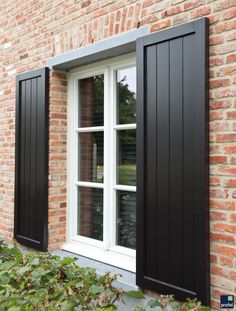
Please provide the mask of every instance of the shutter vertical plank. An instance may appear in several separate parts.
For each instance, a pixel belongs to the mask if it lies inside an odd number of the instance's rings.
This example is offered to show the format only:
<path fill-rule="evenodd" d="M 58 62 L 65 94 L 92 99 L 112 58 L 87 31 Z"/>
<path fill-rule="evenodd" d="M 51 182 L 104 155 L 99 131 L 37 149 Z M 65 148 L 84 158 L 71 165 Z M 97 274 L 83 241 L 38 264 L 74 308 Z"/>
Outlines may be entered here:
<path fill-rule="evenodd" d="M 34 216 L 39 216 L 37 215 L 36 200 L 36 194 L 37 190 L 35 182 L 36 171 L 37 161 L 37 138 L 36 134 L 37 120 L 37 78 L 31 80 L 31 125 L 30 123 L 31 139 L 30 144 L 31 148 L 30 169 L 31 167 L 30 174 L 30 200 L 31 204 L 30 213 L 30 218 L 31 220 Z M 29 225 L 30 233 L 31 231 L 35 237 L 36 235 L 36 227 L 34 223 L 30 221 Z"/>
<path fill-rule="evenodd" d="M 149 106 L 147 110 L 147 117 L 149 121 L 147 128 L 147 157 L 146 161 L 148 166 L 150 165 L 149 174 L 147 181 L 147 200 L 149 207 L 146 215 L 148 223 L 150 223 L 150 227 L 148 225 L 146 234 L 151 238 L 147 242 L 146 250 L 144 251 L 148 254 L 146 265 L 147 269 L 146 273 L 152 275 L 155 270 L 155 257 L 153 253 L 155 250 L 153 247 L 153 243 L 156 244 L 155 235 L 153 238 L 153 230 L 155 230 L 156 214 L 155 201 L 156 203 L 156 193 L 155 188 L 157 175 L 156 174 L 156 162 L 153 160 L 157 157 L 156 142 L 155 135 L 151 134 L 156 132 L 156 72 L 150 70 L 152 66 L 156 66 L 156 46 L 151 46 L 146 50 L 147 56 L 147 60 L 146 67 L 147 65 L 146 87 L 146 96 L 147 96 L 146 100 Z"/>
<path fill-rule="evenodd" d="M 155 250 L 156 270 L 155 274 L 159 276 L 160 280 L 164 282 L 168 282 L 169 276 L 168 268 L 169 264 L 169 189 L 169 123 L 169 42 L 163 42 L 157 46 L 157 65 L 156 69 L 157 73 L 157 103 L 158 101 L 156 118 L 157 127 L 156 138 L 158 151 L 156 160 L 157 164 L 157 169 L 156 173 L 157 177 L 157 182 L 155 191 L 157 194 L 157 199 L 155 203 L 155 208 L 158 204 L 156 224 L 155 226 L 157 233 L 157 249 Z"/>
<path fill-rule="evenodd" d="M 183 177 L 183 190 L 184 196 L 183 200 L 184 216 L 183 220 L 184 234 L 184 249 L 185 249 L 183 261 L 184 267 L 184 286 L 193 290 L 196 279 L 195 272 L 192 267 L 196 265 L 196 257 L 195 244 L 192 242 L 196 240 L 195 224 L 195 211 L 196 207 L 194 186 L 195 170 L 195 161 L 198 161 L 195 157 L 195 149 L 193 137 L 194 137 L 194 130 L 196 126 L 194 118 L 194 111 L 189 103 L 191 102 L 195 105 L 194 86 L 194 77 L 192 73 L 194 70 L 194 62 L 192 61 L 194 44 L 194 35 L 190 35 L 183 38 L 183 105 L 184 103 L 183 112 L 183 117 L 184 121 L 183 128 L 183 160 L 184 164 Z"/>
<path fill-rule="evenodd" d="M 25 211 L 24 215 L 21 216 L 24 217 L 25 221 L 24 227 L 26 236 L 30 236 L 30 208 L 31 210 L 30 193 L 31 183 L 30 176 L 31 162 L 30 164 L 31 152 L 31 138 L 30 140 L 31 132 L 31 125 L 30 127 L 31 121 L 31 79 L 27 79 L 25 87 L 26 87 L 26 92 L 25 113 L 25 161 L 24 165 L 25 171 Z"/>
<path fill-rule="evenodd" d="M 47 250 L 48 222 L 48 120 L 49 72 L 48 68 L 43 68 L 34 71 L 18 75 L 16 82 L 16 154 L 15 177 L 15 218 L 14 235 L 16 240 L 22 244 L 43 251 Z"/>
<path fill-rule="evenodd" d="M 208 221 L 209 217 L 208 204 L 208 174 L 207 141 L 208 99 L 207 75 L 208 65 L 207 19 L 203 18 L 189 23 L 148 35 L 137 40 L 137 83 L 138 87 L 137 100 L 137 250 L 137 283 L 140 287 L 153 290 L 162 294 L 174 294 L 177 299 L 196 298 L 200 300 L 205 304 L 209 304 L 209 236 Z M 156 59 L 152 56 L 156 48 Z"/>
<path fill-rule="evenodd" d="M 18 114 L 20 119 L 21 117 L 21 121 L 19 125 L 18 130 L 21 134 L 21 137 L 20 144 L 18 143 L 17 145 L 19 149 L 19 160 L 16 155 L 16 160 L 18 160 L 19 165 L 18 167 L 19 171 L 19 176 L 21 176 L 22 190 L 23 191 L 19 191 L 19 203 L 22 207 L 22 213 L 20 214 L 24 215 L 25 213 L 25 197 L 26 193 L 25 188 L 25 155 L 26 145 L 25 141 L 26 123 L 26 83 L 27 82 L 23 81 L 20 84 L 20 89 L 19 93 L 21 104 L 19 108 Z M 17 222 L 18 220 L 19 230 L 23 233 L 21 234 L 25 234 L 25 218 L 23 217 L 19 214 L 18 217 Z M 17 136 L 20 136 L 19 132 Z"/>
<path fill-rule="evenodd" d="M 178 38 L 170 41 L 170 75 L 169 79 L 170 97 L 169 107 L 170 113 L 169 112 L 170 139 L 169 143 L 170 147 L 170 171 L 169 176 L 170 188 L 169 197 L 170 201 L 169 208 L 169 241 L 170 245 L 169 260 L 170 263 L 169 268 L 170 279 L 171 283 L 182 287 L 183 275 L 183 225 L 184 227 L 183 218 L 183 170 L 183 156 L 182 152 L 183 148 L 183 106 L 182 91 L 183 87 L 182 80 L 183 75 L 182 72 L 182 38 Z"/>

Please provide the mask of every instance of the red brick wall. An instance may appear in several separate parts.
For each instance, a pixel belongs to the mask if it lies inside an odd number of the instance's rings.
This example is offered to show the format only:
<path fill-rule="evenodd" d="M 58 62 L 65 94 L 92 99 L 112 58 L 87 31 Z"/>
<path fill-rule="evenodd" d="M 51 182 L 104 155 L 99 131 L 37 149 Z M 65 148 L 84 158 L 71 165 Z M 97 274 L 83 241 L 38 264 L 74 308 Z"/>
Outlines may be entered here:
<path fill-rule="evenodd" d="M 110 0 L 55 0 L 51 1 L 47 0 L 0 1 L 0 235 L 10 240 L 13 236 L 14 193 L 15 88 L 15 74 L 45 66 L 49 57 L 71 50 L 137 27 L 148 25 L 151 32 L 192 20 L 202 16 L 207 16 L 210 20 L 210 151 L 211 173 L 210 177 L 211 249 L 211 287 L 213 306 L 217 308 L 220 294 L 236 293 L 236 168 L 236 58 L 236 5 L 235 0 L 143 0 L 139 1 L 131 0 L 122 0 L 118 1 Z M 58 248 L 65 239 L 66 209 L 66 133 L 67 129 L 66 74 L 52 72 L 51 76 L 50 95 L 50 140 L 49 171 L 50 175 L 49 186 L 49 241 L 50 249 Z"/>
<path fill-rule="evenodd" d="M 54 250 L 59 248 L 66 238 L 66 197 L 67 187 L 66 189 L 67 177 L 66 147 L 67 135 L 67 77 L 65 73 L 59 72 L 51 72 L 50 79 L 49 120 L 49 249 Z"/>

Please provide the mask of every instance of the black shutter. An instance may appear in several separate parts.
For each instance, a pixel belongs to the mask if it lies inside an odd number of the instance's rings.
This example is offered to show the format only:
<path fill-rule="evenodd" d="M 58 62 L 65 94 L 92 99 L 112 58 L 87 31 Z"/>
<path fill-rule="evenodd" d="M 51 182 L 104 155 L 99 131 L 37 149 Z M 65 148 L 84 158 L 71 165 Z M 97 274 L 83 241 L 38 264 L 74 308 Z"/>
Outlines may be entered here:
<path fill-rule="evenodd" d="M 49 73 L 48 68 L 43 68 L 38 70 L 18 75 L 16 79 L 16 155 L 15 186 L 15 239 L 22 244 L 37 249 L 47 251 L 48 221 L 48 115 Z"/>
<path fill-rule="evenodd" d="M 137 284 L 143 288 L 151 289 L 163 294 L 174 294 L 177 299 L 193 298 L 198 297 L 204 304 L 209 304 L 209 272 L 208 211 L 208 144 L 207 123 L 208 119 L 207 76 L 208 47 L 207 40 L 207 19 L 201 19 L 137 39 L 137 175 Z"/>

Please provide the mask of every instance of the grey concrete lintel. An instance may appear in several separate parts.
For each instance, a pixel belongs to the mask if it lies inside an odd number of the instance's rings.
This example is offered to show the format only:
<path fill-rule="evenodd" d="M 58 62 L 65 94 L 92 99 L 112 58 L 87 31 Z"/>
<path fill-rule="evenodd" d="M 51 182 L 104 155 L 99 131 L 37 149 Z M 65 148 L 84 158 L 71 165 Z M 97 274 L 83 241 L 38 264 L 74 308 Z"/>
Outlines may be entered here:
<path fill-rule="evenodd" d="M 110 38 L 102 40 L 93 44 L 73 50 L 63 54 L 50 58 L 49 59 L 47 64 L 50 69 L 63 70 L 69 70 L 76 67 L 95 62 L 118 56 L 132 52 L 136 51 L 136 39 L 146 35 L 149 33 L 148 25 L 119 35 L 114 36 Z"/>

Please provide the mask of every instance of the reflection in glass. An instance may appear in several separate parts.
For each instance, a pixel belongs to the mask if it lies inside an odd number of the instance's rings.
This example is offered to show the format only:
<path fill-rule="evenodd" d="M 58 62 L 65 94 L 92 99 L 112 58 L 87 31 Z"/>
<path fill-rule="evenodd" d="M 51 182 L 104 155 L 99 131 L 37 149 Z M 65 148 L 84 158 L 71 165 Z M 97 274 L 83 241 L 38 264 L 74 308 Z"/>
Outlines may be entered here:
<path fill-rule="evenodd" d="M 104 76 L 102 75 L 95 76 L 79 80 L 79 122 L 78 127 L 84 127 L 103 126 L 104 122 L 104 116 L 103 118 L 104 110 Z"/>
<path fill-rule="evenodd" d="M 117 182 L 118 184 L 135 186 L 136 184 L 136 130 L 120 130 L 118 131 L 117 132 Z"/>
<path fill-rule="evenodd" d="M 131 67 L 129 68 L 128 68 L 117 70 L 117 124 L 129 124 L 136 123 L 136 67 Z"/>
<path fill-rule="evenodd" d="M 133 249 L 137 248 L 136 247 L 136 193 L 124 191 L 117 191 L 117 245 L 122 246 Z"/>
<path fill-rule="evenodd" d="M 86 187 L 79 187 L 78 192 L 78 235 L 81 235 L 85 237 L 91 238 L 102 241 L 103 239 L 103 189 L 99 189 Z"/>
<path fill-rule="evenodd" d="M 103 132 L 93 132 L 91 133 L 80 133 L 79 136 L 79 181 L 85 181 L 101 183 L 103 182 Z"/>

